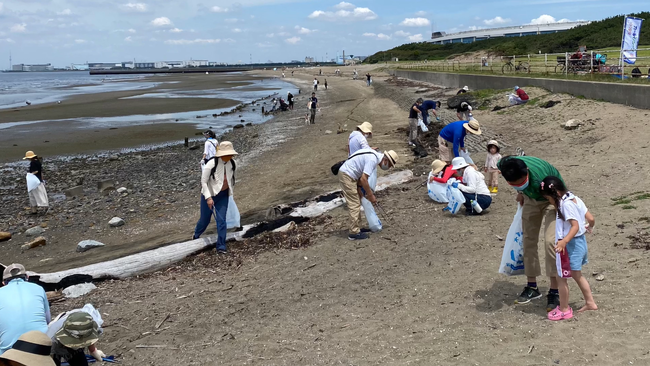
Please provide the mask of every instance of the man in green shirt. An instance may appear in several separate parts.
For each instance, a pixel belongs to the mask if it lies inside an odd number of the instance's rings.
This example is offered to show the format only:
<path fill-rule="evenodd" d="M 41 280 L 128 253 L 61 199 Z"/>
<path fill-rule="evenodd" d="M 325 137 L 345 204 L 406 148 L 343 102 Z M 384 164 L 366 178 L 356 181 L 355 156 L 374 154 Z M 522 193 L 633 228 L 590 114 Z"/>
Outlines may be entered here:
<path fill-rule="evenodd" d="M 557 279 L 557 271 L 555 261 L 555 223 L 556 215 L 554 207 L 541 195 L 541 182 L 548 176 L 554 176 L 563 179 L 557 169 L 547 162 L 539 158 L 528 156 L 508 156 L 499 161 L 497 165 L 503 176 L 510 186 L 518 191 L 516 201 L 523 206 L 522 218 L 523 238 L 524 270 L 528 282 L 522 293 L 514 303 L 519 304 L 525 304 L 542 297 L 542 295 L 537 287 L 536 277 L 541 276 L 541 268 L 538 253 L 538 242 L 540 231 L 544 221 L 544 245 L 546 274 L 550 277 L 550 288 L 547 297 L 547 311 L 553 310 L 559 303 L 559 297 Z"/>

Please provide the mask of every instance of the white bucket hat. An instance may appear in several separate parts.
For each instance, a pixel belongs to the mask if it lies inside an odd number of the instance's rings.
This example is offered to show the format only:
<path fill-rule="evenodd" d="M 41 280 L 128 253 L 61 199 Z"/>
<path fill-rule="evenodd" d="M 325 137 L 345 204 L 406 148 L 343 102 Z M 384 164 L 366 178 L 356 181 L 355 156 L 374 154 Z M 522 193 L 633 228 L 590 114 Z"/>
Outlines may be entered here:
<path fill-rule="evenodd" d="M 215 157 L 229 156 L 234 155 L 238 155 L 238 154 L 234 149 L 232 143 L 229 141 L 222 141 L 219 145 L 216 152 Z"/>
<path fill-rule="evenodd" d="M 452 169 L 454 170 L 458 170 L 466 167 L 470 165 L 466 161 L 463 157 L 457 157 L 452 160 Z"/>

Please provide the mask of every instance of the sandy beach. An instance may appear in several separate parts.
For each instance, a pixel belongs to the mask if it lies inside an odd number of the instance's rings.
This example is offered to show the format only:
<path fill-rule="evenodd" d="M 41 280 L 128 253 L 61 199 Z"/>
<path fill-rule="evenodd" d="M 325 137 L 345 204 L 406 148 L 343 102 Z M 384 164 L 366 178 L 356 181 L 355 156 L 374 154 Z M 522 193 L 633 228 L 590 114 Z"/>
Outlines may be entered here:
<path fill-rule="evenodd" d="M 582 198 L 598 221 L 593 235 L 589 236 L 589 264 L 584 268 L 600 310 L 578 315 L 574 320 L 551 324 L 546 318 L 544 299 L 522 307 L 512 304 L 526 281 L 498 274 L 503 242 L 516 209 L 515 194 L 504 182 L 488 213 L 480 217 L 451 216 L 418 189 L 435 157 L 435 131 L 422 137 L 431 155 L 416 159 L 406 143 L 407 113 L 415 98 L 446 99 L 457 91 L 396 79 L 367 67 L 358 69 L 374 73 L 374 85 L 367 88 L 364 80 L 353 81 L 347 68 L 341 78 L 333 76 L 333 69 L 324 68 L 330 89 L 317 91 L 321 107 L 314 126 L 305 125 L 306 97 L 317 69 L 299 71 L 286 80 L 301 88 L 294 111 L 282 113 L 265 123 L 239 129 L 225 135 L 242 152 L 235 195 L 245 224 L 265 219 L 267 210 L 277 204 L 294 202 L 338 189 L 338 182 L 328 167 L 345 157 L 348 133 L 365 120 L 374 125 L 372 145 L 400 154 L 398 169 L 412 169 L 417 179 L 379 193 L 378 198 L 390 218 L 383 231 L 360 243 L 346 240 L 347 212 L 343 207 L 301 225 L 294 233 L 265 235 L 233 244 L 228 258 L 201 253 L 163 271 L 123 281 L 104 281 L 90 295 L 53 304 L 53 314 L 91 303 L 99 307 L 106 323 L 101 345 L 104 352 L 118 356 L 125 364 L 184 365 L 227 364 L 285 365 L 349 364 L 424 365 L 625 365 L 650 363 L 646 345 L 649 336 L 643 319 L 648 306 L 643 295 L 647 286 L 650 203 L 643 184 L 650 168 L 642 153 L 649 147 L 645 134 L 649 111 L 525 88 L 535 102 L 492 112 L 492 107 L 507 105 L 500 90 L 474 113 L 486 135 L 507 145 L 502 154 L 511 154 L 518 147 L 557 166 L 573 193 Z M 88 195 L 77 200 L 54 200 L 47 216 L 27 216 L 23 172 L 2 170 L 12 176 L 2 179 L 3 229 L 14 232 L 14 239 L 0 244 L 2 263 L 22 262 L 31 270 L 50 271 L 88 264 L 162 245 L 188 240 L 198 216 L 199 150 L 189 150 L 178 144 L 155 149 L 86 157 L 49 165 L 46 175 L 51 196 L 82 180 Z M 48 245 L 21 253 L 26 228 L 45 225 Z M 103 196 L 96 192 L 96 181 L 109 178 L 128 189 L 128 194 Z M 106 247 L 75 254 L 76 243 L 84 239 L 100 240 Z M 469 145 L 471 154 L 481 166 L 485 153 L 480 138 Z M 560 124 L 578 115 L 584 126 L 568 132 Z M 576 284 L 570 281 L 572 307 L 580 307 L 583 301 Z M 121 216 L 127 224 L 119 228 L 107 227 L 112 216 Z M 538 107 L 549 99 L 562 102 L 548 109 Z M 455 112 L 442 109 L 444 121 L 454 120 Z M 548 279 L 538 278 L 542 292 L 548 290 Z M 595 274 L 604 274 L 604 281 L 595 281 Z M 261 76 L 278 76 L 269 70 Z"/>

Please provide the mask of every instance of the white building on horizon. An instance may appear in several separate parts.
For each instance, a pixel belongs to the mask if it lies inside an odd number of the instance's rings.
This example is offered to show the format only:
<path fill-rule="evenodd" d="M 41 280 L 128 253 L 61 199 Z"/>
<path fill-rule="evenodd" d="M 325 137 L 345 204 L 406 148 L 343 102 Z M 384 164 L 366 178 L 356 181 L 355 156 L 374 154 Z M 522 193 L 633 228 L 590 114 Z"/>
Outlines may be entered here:
<path fill-rule="evenodd" d="M 478 41 L 494 38 L 505 37 L 520 37 L 532 35 L 549 34 L 565 31 L 573 28 L 591 23 L 590 21 L 578 21 L 574 22 L 565 22 L 541 24 L 531 24 L 516 26 L 473 30 L 447 34 L 444 32 L 433 32 L 430 43 L 437 44 L 464 43 L 472 43 Z"/>

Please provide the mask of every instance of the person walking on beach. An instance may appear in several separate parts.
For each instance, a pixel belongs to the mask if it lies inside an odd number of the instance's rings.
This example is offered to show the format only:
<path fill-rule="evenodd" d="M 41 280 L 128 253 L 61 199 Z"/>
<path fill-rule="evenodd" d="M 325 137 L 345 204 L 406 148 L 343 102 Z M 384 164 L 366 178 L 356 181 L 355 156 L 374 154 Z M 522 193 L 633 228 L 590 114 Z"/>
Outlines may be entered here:
<path fill-rule="evenodd" d="M 319 82 L 316 77 L 315 79 L 314 77 L 313 85 L 314 91 L 317 91 L 318 86 Z"/>
<path fill-rule="evenodd" d="M 418 98 L 412 106 L 409 111 L 409 146 L 414 146 L 418 136 L 418 119 L 422 119 L 422 113 L 420 109 L 423 102 L 423 98 Z"/>
<path fill-rule="evenodd" d="M 328 88 L 328 83 L 326 78 L 324 81 L 325 90 L 329 89 Z"/>
<path fill-rule="evenodd" d="M 43 169 L 42 164 L 38 156 L 32 151 L 27 151 L 23 160 L 29 160 L 30 164 L 28 170 L 27 180 L 29 201 L 31 209 L 30 214 L 38 214 L 38 208 L 44 208 L 43 213 L 47 213 L 49 206 L 49 201 L 43 178 Z"/>
<path fill-rule="evenodd" d="M 287 99 L 290 111 L 291 109 L 292 111 L 294 107 L 294 103 L 293 98 L 294 100 L 294 95 L 290 92 L 288 92 L 287 97 Z"/>
<path fill-rule="evenodd" d="M 544 222 L 544 246 L 546 275 L 550 278 L 550 287 L 547 297 L 547 313 L 559 306 L 559 298 L 555 250 L 556 215 L 553 207 L 543 195 L 541 189 L 541 184 L 545 177 L 552 176 L 562 180 L 561 176 L 557 169 L 549 163 L 541 159 L 530 156 L 507 156 L 499 161 L 498 167 L 507 183 L 518 192 L 516 200 L 523 207 L 522 218 L 524 269 L 527 280 L 527 284 L 515 304 L 525 304 L 542 297 L 537 285 L 536 277 L 541 276 L 541 268 L 538 253 L 538 244 L 540 231 Z"/>
<path fill-rule="evenodd" d="M 216 134 L 211 130 L 206 130 L 203 135 L 206 137 L 206 141 L 204 145 L 204 151 L 203 156 L 201 162 L 201 166 L 203 167 L 207 161 L 213 157 L 216 153 L 217 148 L 219 144 L 216 138 Z"/>
<path fill-rule="evenodd" d="M 310 99 L 308 105 L 309 110 L 310 108 L 310 124 L 315 124 L 315 119 L 318 106 L 319 108 L 318 100 L 315 93 L 312 93 L 312 95 Z"/>
<path fill-rule="evenodd" d="M 371 86 L 372 80 L 371 75 L 372 74 L 368 73 L 366 74 L 367 84 L 368 87 Z"/>
<path fill-rule="evenodd" d="M 378 166 L 383 170 L 388 170 L 394 167 L 398 160 L 398 155 L 393 150 L 381 153 L 371 149 L 363 149 L 358 151 L 347 159 L 339 169 L 339 180 L 348 209 L 350 217 L 348 240 L 361 240 L 369 238 L 369 229 L 360 229 L 361 213 L 361 196 L 367 199 L 372 203 L 376 205 L 377 201 L 367 179 L 374 174 Z"/>
<path fill-rule="evenodd" d="M 464 121 L 459 121 L 451 123 L 444 127 L 441 131 L 438 138 L 439 152 L 440 160 L 444 161 L 448 164 L 451 163 L 452 159 L 460 156 L 460 150 L 466 151 L 465 146 L 465 138 L 468 132 L 469 132 L 475 135 L 481 135 L 480 125 L 477 120 L 472 119 L 468 122 Z"/>
<path fill-rule="evenodd" d="M 227 252 L 226 241 L 227 227 L 226 218 L 229 200 L 229 196 L 233 196 L 233 187 L 235 183 L 235 175 L 236 165 L 233 157 L 239 154 L 234 149 L 232 143 L 228 141 L 223 141 L 220 145 L 214 157 L 206 163 L 202 173 L 201 183 L 202 189 L 200 208 L 200 217 L 196 225 L 193 239 L 197 239 L 204 233 L 211 221 L 213 214 L 216 221 L 218 237 L 216 244 L 216 250 L 218 254 L 224 254 Z"/>

